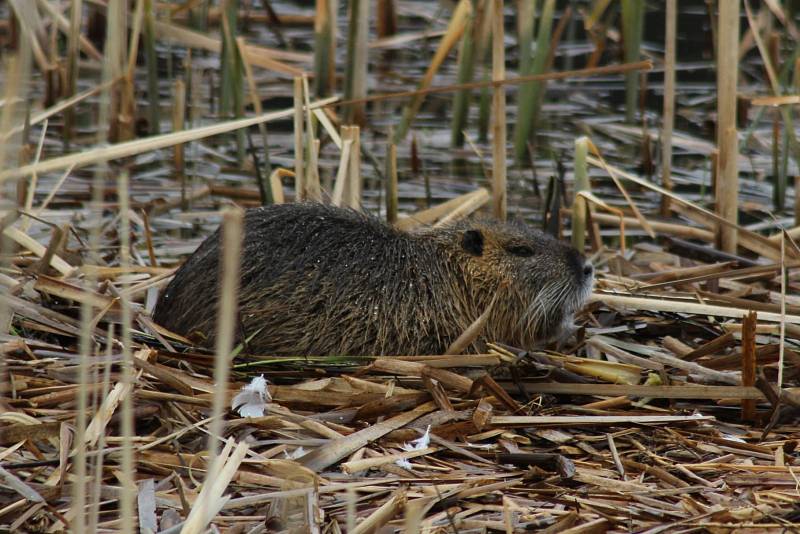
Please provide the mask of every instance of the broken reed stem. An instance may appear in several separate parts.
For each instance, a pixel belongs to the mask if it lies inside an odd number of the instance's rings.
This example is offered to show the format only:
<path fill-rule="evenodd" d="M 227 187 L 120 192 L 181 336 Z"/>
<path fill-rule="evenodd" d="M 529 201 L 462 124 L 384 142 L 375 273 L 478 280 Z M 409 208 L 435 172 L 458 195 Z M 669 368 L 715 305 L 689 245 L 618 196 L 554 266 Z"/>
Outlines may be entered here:
<path fill-rule="evenodd" d="M 585 237 L 587 221 L 587 203 L 583 196 L 578 194 L 583 191 L 590 191 L 590 186 L 588 176 L 588 169 L 587 162 L 589 142 L 588 137 L 582 136 L 575 141 L 574 170 L 574 192 L 572 210 L 572 233 L 571 238 L 573 247 L 579 251 L 583 251 L 585 247 Z"/>
<path fill-rule="evenodd" d="M 360 129 L 358 126 L 351 126 L 351 135 L 352 145 L 349 160 L 350 161 L 347 175 L 349 179 L 345 183 L 345 188 L 343 201 L 345 205 L 356 210 L 361 210 L 361 194 L 362 190 L 361 167 L 361 162 Z"/>
<path fill-rule="evenodd" d="M 303 91 L 303 77 L 295 77 L 293 89 L 294 107 L 294 160 L 295 182 L 295 200 L 305 200 L 304 154 L 303 145 L 304 129 L 303 102 L 304 104 Z"/>
<path fill-rule="evenodd" d="M 207 473 L 213 473 L 218 460 L 219 442 L 222 438 L 223 422 L 223 415 L 227 410 L 229 373 L 234 342 L 238 300 L 240 263 L 243 231 L 243 212 L 237 208 L 228 208 L 223 212 L 221 259 L 221 282 L 219 286 L 217 331 L 215 333 L 215 344 L 214 387 L 212 418 L 209 428 Z M 204 484 L 210 484 L 214 481 L 206 479 Z"/>
<path fill-rule="evenodd" d="M 739 41 L 739 0 L 719 2 L 717 61 L 717 145 L 719 152 L 717 163 L 717 181 L 715 193 L 717 214 L 734 225 L 738 223 L 738 146 L 736 116 L 737 108 L 738 55 Z M 717 246 L 725 252 L 735 253 L 737 248 L 737 230 L 735 226 L 718 225 Z"/>
<path fill-rule="evenodd" d="M 386 212 L 387 222 L 392 225 L 397 221 L 398 215 L 398 184 L 397 161 L 397 147 L 393 140 L 394 136 L 391 127 L 387 136 L 387 149 L 385 166 L 386 188 Z"/>
<path fill-rule="evenodd" d="M 340 135 L 342 146 L 340 154 L 340 162 L 334 182 L 331 198 L 331 203 L 335 206 L 342 206 L 347 180 L 348 173 L 350 166 L 350 153 L 353 145 L 352 136 L 352 128 L 349 126 L 341 126 Z"/>
<path fill-rule="evenodd" d="M 676 45 L 677 7 L 677 0 L 666 0 L 666 14 L 664 73 L 663 121 L 662 128 L 662 188 L 672 191 L 671 169 L 672 165 L 672 136 L 674 124 L 675 81 Z M 662 196 L 660 206 L 661 216 L 666 217 L 670 216 L 669 197 Z"/>
<path fill-rule="evenodd" d="M 318 152 L 319 143 L 315 135 L 315 125 L 309 97 L 309 86 L 307 76 L 302 76 L 303 86 L 304 103 L 306 114 L 306 140 L 307 158 L 308 164 L 306 170 L 306 186 L 305 197 L 317 202 L 321 201 L 321 189 L 318 164 Z"/>
<path fill-rule="evenodd" d="M 122 343 L 122 383 L 124 388 L 129 388 L 129 393 L 123 396 L 121 417 L 122 443 L 122 451 L 121 466 L 123 477 L 121 481 L 120 500 L 120 515 L 122 522 L 122 533 L 127 534 L 134 534 L 134 499 L 136 491 L 136 481 L 133 451 L 134 422 L 133 401 L 134 373 L 131 346 L 132 342 L 131 327 L 132 322 L 131 305 L 127 292 L 120 292 Z M 129 184 L 127 170 L 119 173 L 117 188 L 119 199 L 120 231 L 120 268 L 125 269 L 130 265 L 130 227 Z"/>
<path fill-rule="evenodd" d="M 349 16 L 347 52 L 347 62 L 345 72 L 345 100 L 357 100 L 365 97 L 367 90 L 368 60 L 368 37 L 369 5 L 368 0 L 352 0 L 348 2 Z M 360 102 L 354 102 L 345 109 L 344 116 L 344 123 L 364 125 L 365 120 L 365 105 Z"/>
<path fill-rule="evenodd" d="M 504 222 L 506 218 L 506 121 L 506 96 L 504 87 L 499 86 L 494 89 L 493 97 L 492 124 L 493 181 L 492 190 L 492 203 L 494 216 Z M 504 11 L 504 0 L 492 0 L 492 25 L 493 29 L 492 46 L 492 80 L 496 82 L 505 79 Z"/>
<path fill-rule="evenodd" d="M 755 386 L 756 382 L 756 340 L 757 312 L 751 311 L 743 318 L 742 325 L 742 387 Z M 745 421 L 754 421 L 756 414 L 756 401 L 753 399 L 743 399 L 741 403 L 742 407 L 742 419 Z"/>
<path fill-rule="evenodd" d="M 316 0 L 316 4 L 314 24 L 314 94 L 318 97 L 335 92 L 336 43 L 335 39 L 336 31 L 336 15 L 338 11 L 338 0 Z"/>

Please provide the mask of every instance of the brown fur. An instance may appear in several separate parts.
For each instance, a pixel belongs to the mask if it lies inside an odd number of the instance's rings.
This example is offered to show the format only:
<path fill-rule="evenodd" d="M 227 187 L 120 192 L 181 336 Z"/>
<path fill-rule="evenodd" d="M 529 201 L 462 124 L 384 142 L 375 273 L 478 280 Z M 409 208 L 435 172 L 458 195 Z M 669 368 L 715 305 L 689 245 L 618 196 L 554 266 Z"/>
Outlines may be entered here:
<path fill-rule="evenodd" d="M 480 339 L 470 349 L 478 352 L 487 339 L 526 348 L 561 335 L 591 290 L 592 270 L 576 250 L 526 226 L 491 222 L 464 222 L 445 228 L 427 228 L 414 232 L 402 232 L 358 212 L 310 203 L 298 203 L 254 209 L 246 212 L 239 301 L 239 339 L 250 338 L 246 346 L 251 353 L 283 355 L 394 355 L 441 354 L 488 306 L 496 291 L 499 295 Z M 218 232 L 208 238 L 178 271 L 157 304 L 153 319 L 168 329 L 183 335 L 198 335 L 211 347 L 214 336 L 217 310 L 219 237 Z"/>

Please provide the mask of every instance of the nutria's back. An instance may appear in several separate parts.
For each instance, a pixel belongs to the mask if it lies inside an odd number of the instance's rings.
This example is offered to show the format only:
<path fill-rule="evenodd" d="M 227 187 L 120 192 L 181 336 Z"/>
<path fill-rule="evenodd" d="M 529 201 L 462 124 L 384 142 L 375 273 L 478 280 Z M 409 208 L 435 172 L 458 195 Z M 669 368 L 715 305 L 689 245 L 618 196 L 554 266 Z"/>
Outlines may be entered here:
<path fill-rule="evenodd" d="M 592 269 L 574 249 L 526 227 L 495 223 L 463 223 L 443 229 L 426 229 L 410 233 L 396 230 L 369 216 L 350 210 L 310 203 L 295 203 L 255 209 L 246 212 L 239 301 L 238 339 L 249 339 L 247 348 L 252 353 L 286 355 L 316 355 L 441 354 L 488 306 L 495 292 L 500 292 L 482 338 L 525 347 L 558 336 L 591 289 Z M 166 328 L 181 335 L 196 336 L 212 346 L 217 314 L 219 231 L 210 236 L 178 271 L 157 304 L 153 319 Z M 481 340 L 471 350 L 480 350 Z"/>

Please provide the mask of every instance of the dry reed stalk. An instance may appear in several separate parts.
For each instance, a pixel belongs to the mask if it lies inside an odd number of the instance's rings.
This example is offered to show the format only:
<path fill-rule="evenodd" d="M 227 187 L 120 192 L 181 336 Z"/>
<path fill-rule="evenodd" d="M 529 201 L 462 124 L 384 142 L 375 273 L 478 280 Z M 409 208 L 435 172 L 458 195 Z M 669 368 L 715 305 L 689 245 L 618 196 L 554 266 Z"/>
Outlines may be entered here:
<path fill-rule="evenodd" d="M 488 199 L 485 195 L 480 193 L 486 189 L 477 190 L 477 194 L 465 197 L 462 202 L 455 206 L 452 210 L 437 221 L 433 226 L 441 227 L 466 218 L 487 203 Z"/>
<path fill-rule="evenodd" d="M 413 120 L 423 103 L 425 91 L 431 84 L 433 79 L 449 53 L 456 44 L 465 30 L 469 16 L 472 10 L 470 0 L 460 0 L 454 11 L 446 32 L 442 38 L 436 51 L 420 83 L 409 104 L 404 107 L 402 119 L 395 133 L 395 143 L 399 144 L 406 136 Z"/>
<path fill-rule="evenodd" d="M 27 40 L 32 53 L 33 57 L 42 73 L 46 73 L 52 70 L 54 67 L 44 51 L 40 37 L 44 35 L 44 29 L 43 22 L 36 7 L 35 3 L 23 0 L 9 0 L 9 2 L 15 21 L 19 26 L 21 38 Z"/>
<path fill-rule="evenodd" d="M 389 433 L 410 423 L 422 416 L 436 409 L 435 402 L 426 402 L 410 410 L 338 439 L 330 440 L 325 444 L 308 453 L 298 460 L 303 466 L 315 472 L 319 472 L 330 466 L 359 449 Z"/>
<path fill-rule="evenodd" d="M 148 138 L 135 140 L 104 147 L 100 147 L 79 153 L 58 157 L 43 161 L 36 165 L 27 165 L 0 172 L 0 182 L 30 175 L 33 172 L 43 173 L 72 167 L 77 168 L 94 163 L 112 160 L 154 150 L 170 147 L 180 143 L 185 143 L 212 136 L 256 125 L 261 122 L 268 122 L 287 118 L 293 116 L 295 108 L 268 113 L 255 117 L 226 121 L 214 124 Z M 313 108 L 321 107 L 333 101 L 336 97 L 328 98 L 311 104 Z M 299 116 L 302 124 L 302 103 Z"/>
<path fill-rule="evenodd" d="M 81 92 L 70 98 L 62 100 L 47 109 L 32 115 L 28 122 L 28 126 L 32 126 L 45 121 L 51 117 L 103 91 L 107 90 L 120 80 L 111 80 Z M 25 124 L 19 124 L 0 136 L 0 141 L 6 142 L 12 135 L 22 132 L 26 126 Z"/>
<path fill-rule="evenodd" d="M 386 158 L 385 163 L 386 191 L 386 212 L 387 222 L 393 225 L 397 221 L 398 215 L 398 179 L 397 156 L 397 148 L 393 141 L 394 135 L 391 126 L 387 136 Z"/>
<path fill-rule="evenodd" d="M 244 442 L 239 442 L 234 450 L 234 438 L 229 438 L 220 454 L 210 459 L 205 481 L 202 489 L 191 509 L 190 513 L 180 531 L 181 534 L 200 534 L 206 531 L 208 525 L 228 501 L 229 497 L 223 497 L 223 493 L 236 474 L 250 447 Z M 216 442 L 216 436 L 211 437 Z M 225 390 L 221 387 L 216 390 Z"/>
<path fill-rule="evenodd" d="M 587 140 L 590 150 L 599 160 L 603 168 L 610 176 L 627 203 L 633 213 L 638 220 L 641 226 L 648 234 L 651 238 L 655 238 L 655 234 L 647 220 L 641 213 L 637 206 L 628 193 L 616 174 L 613 168 L 606 163 L 595 144 L 591 140 Z M 590 188 L 587 174 L 587 186 Z M 622 248 L 625 248 L 623 243 Z"/>
<path fill-rule="evenodd" d="M 245 49 L 245 55 L 250 63 L 259 67 L 293 77 L 304 74 L 303 69 L 289 65 L 284 61 L 305 62 L 311 60 L 309 55 L 289 52 L 253 45 L 247 45 Z M 221 39 L 215 38 L 199 32 L 164 22 L 156 21 L 155 26 L 157 36 L 165 41 L 193 48 L 197 48 L 221 54 L 223 45 Z"/>
<path fill-rule="evenodd" d="M 78 379 L 79 389 L 77 397 L 77 409 L 74 441 L 76 445 L 73 466 L 73 476 L 75 480 L 72 491 L 71 509 L 74 510 L 75 515 L 70 526 L 74 532 L 85 532 L 86 520 L 85 514 L 86 506 L 87 451 L 84 445 L 87 431 L 88 385 L 90 359 L 94 356 L 93 334 L 95 329 L 94 307 L 89 300 L 81 302 L 80 313 L 79 359 Z M 98 171 L 93 178 L 93 191 L 89 211 L 90 220 L 99 221 L 102 217 L 102 197 L 101 176 Z M 92 257 L 99 249 L 101 224 L 93 224 L 89 235 L 88 254 Z M 90 292 L 96 280 L 92 277 L 86 276 L 83 282 L 86 289 Z"/>
<path fill-rule="evenodd" d="M 337 148 L 341 150 L 342 146 L 342 142 L 338 131 L 331 121 L 330 117 L 326 114 L 325 110 L 319 108 L 315 108 L 311 110 L 318 122 L 322 125 Z"/>
<path fill-rule="evenodd" d="M 717 145 L 719 152 L 717 167 L 716 212 L 724 219 L 734 225 L 738 224 L 738 194 L 739 190 L 738 165 L 738 141 L 736 120 L 737 104 L 738 60 L 737 55 L 739 43 L 739 0 L 733 0 L 719 3 L 717 61 Z M 718 229 L 717 244 L 720 249 L 729 253 L 735 253 L 737 248 L 737 227 L 720 225 Z"/>
<path fill-rule="evenodd" d="M 662 186 L 667 190 L 672 190 L 672 180 L 671 176 L 672 162 L 672 134 L 674 126 L 675 80 L 675 72 L 677 35 L 677 0 L 667 0 L 665 19 L 666 26 L 665 33 L 664 80 L 664 88 L 662 126 Z M 669 198 L 664 196 L 661 199 L 660 210 L 663 217 L 669 216 Z"/>
<path fill-rule="evenodd" d="M 88 532 L 96 532 L 99 520 L 101 501 L 101 493 L 103 473 L 105 444 L 105 432 L 100 434 L 97 445 L 98 453 L 95 464 L 95 476 L 93 484 L 91 500 L 91 509 L 89 513 Z M 109 326 L 106 344 L 105 361 L 103 365 L 103 372 L 101 397 L 104 403 L 110 394 L 111 382 L 112 349 L 114 337 L 114 323 Z M 98 414 L 99 406 L 93 405 L 93 411 Z M 62 473 L 62 479 L 66 473 Z"/>
<path fill-rule="evenodd" d="M 288 169 L 276 168 L 270 176 L 270 184 L 272 192 L 272 201 L 276 204 L 283 204 L 285 201 L 281 178 L 285 176 L 290 177 L 294 177 L 294 173 Z"/>
<path fill-rule="evenodd" d="M 573 201 L 571 222 L 572 226 L 572 246 L 578 250 L 583 251 L 585 247 L 585 239 L 587 219 L 587 206 L 585 200 L 578 193 L 591 190 L 588 175 L 587 159 L 589 147 L 589 139 L 584 136 L 579 138 L 575 142 L 574 171 L 574 197 Z"/>
<path fill-rule="evenodd" d="M 134 422 L 132 392 L 135 384 L 131 347 L 132 341 L 131 329 L 132 321 L 131 304 L 124 292 L 120 297 L 120 303 L 122 315 L 121 333 L 122 337 L 122 383 L 131 393 L 122 397 L 121 428 L 123 441 L 122 446 L 122 457 L 120 465 L 122 474 L 120 497 L 120 514 L 122 522 L 121 531 L 125 534 L 134 534 L 134 503 L 136 487 L 136 476 L 133 453 Z M 120 267 L 124 269 L 130 265 L 130 224 L 129 185 L 127 172 L 121 172 L 118 177 L 117 188 L 119 198 L 120 242 Z"/>
<path fill-rule="evenodd" d="M 319 141 L 316 137 L 315 132 L 315 125 L 309 97 L 309 86 L 307 76 L 302 76 L 306 124 L 306 135 L 307 163 L 305 179 L 305 189 L 304 198 L 319 202 L 322 198 L 318 164 L 318 159 Z"/>
<path fill-rule="evenodd" d="M 71 22 L 65 17 L 59 8 L 54 5 L 50 0 L 38 0 L 37 4 L 42 11 L 52 18 L 59 30 L 68 36 L 70 35 L 70 26 Z M 86 55 L 97 61 L 101 61 L 103 56 L 86 37 L 81 34 L 79 37 L 79 47 Z"/>
<path fill-rule="evenodd" d="M 399 489 L 394 492 L 390 498 L 371 514 L 351 530 L 352 534 L 365 534 L 377 531 L 395 517 L 400 510 L 402 510 L 406 502 L 406 493 L 405 489 Z"/>
<path fill-rule="evenodd" d="M 655 298 L 647 297 L 639 297 L 631 295 L 599 293 L 594 292 L 590 300 L 603 302 L 609 306 L 654 312 L 667 312 L 686 313 L 734 318 L 741 319 L 752 310 L 742 308 L 714 305 L 709 305 L 688 301 L 668 300 L 662 297 Z M 760 320 L 779 323 L 783 320 L 780 313 L 764 312 L 759 314 Z M 800 324 L 800 315 L 785 315 L 785 322 L 792 324 Z"/>
<path fill-rule="evenodd" d="M 449 345 L 444 354 L 447 355 L 457 355 L 462 353 L 476 340 L 483 330 L 489 318 L 496 303 L 497 297 L 499 293 L 495 293 L 486 309 L 460 334 L 458 338 Z"/>
<path fill-rule="evenodd" d="M 305 180 L 305 171 L 303 141 L 304 136 L 303 123 L 304 118 L 303 113 L 303 78 L 297 76 L 294 80 L 293 92 L 294 104 L 294 161 L 295 183 L 295 200 L 304 200 L 306 187 Z"/>
<path fill-rule="evenodd" d="M 464 204 L 468 204 L 480 206 L 488 202 L 490 198 L 488 190 L 484 188 L 479 188 L 474 191 L 458 196 L 443 203 L 425 210 L 416 212 L 412 215 L 398 219 L 395 226 L 402 230 L 409 230 L 424 225 L 430 225 L 443 218 L 458 209 Z"/>
<path fill-rule="evenodd" d="M 342 126 L 341 131 L 341 139 L 342 145 L 339 165 L 333 188 L 331 202 L 335 206 L 341 206 L 344 198 L 344 193 L 348 178 L 348 174 L 350 166 L 351 157 L 351 153 L 353 146 L 353 140 L 352 127 L 348 126 Z"/>
<path fill-rule="evenodd" d="M 348 14 L 349 18 L 347 48 L 347 63 L 345 69 L 345 87 L 344 94 L 346 100 L 357 100 L 365 97 L 367 92 L 368 76 L 368 44 L 369 2 L 365 0 L 351 0 L 348 4 Z M 364 125 L 365 121 L 365 106 L 360 103 L 353 103 L 344 110 L 344 123 Z"/>
<path fill-rule="evenodd" d="M 221 460 L 218 456 L 218 441 L 222 439 L 223 415 L 228 411 L 227 400 L 228 383 L 236 324 L 239 287 L 239 277 L 243 228 L 243 212 L 236 208 L 229 208 L 223 213 L 221 259 L 221 280 L 219 289 L 217 330 L 215 334 L 214 384 L 212 420 L 209 426 L 208 450 L 209 458 L 207 475 L 212 475 Z M 211 485 L 213 479 L 206 478 L 205 485 Z M 207 507 L 212 503 L 206 502 Z"/>
<path fill-rule="evenodd" d="M 680 210 L 682 214 L 700 224 L 709 228 L 715 229 L 719 226 L 729 226 L 736 229 L 740 246 L 771 259 L 780 259 L 780 246 L 768 238 L 747 230 L 726 220 L 720 216 L 652 183 L 637 176 L 610 165 L 604 165 L 596 158 L 590 156 L 586 159 L 592 165 L 612 169 L 617 176 L 635 183 L 640 186 L 670 197 L 672 211 Z M 796 257 L 793 251 L 791 256 Z"/>
<path fill-rule="evenodd" d="M 394 463 L 398 460 L 409 459 L 430 454 L 440 449 L 434 447 L 428 447 L 428 448 L 398 453 L 382 455 L 364 459 L 353 460 L 340 464 L 340 467 L 344 473 L 351 475 L 369 469 L 373 469 L 388 464 Z"/>
<path fill-rule="evenodd" d="M 318 97 L 335 92 L 336 42 L 336 35 L 338 4 L 338 0 L 316 0 L 316 5 L 314 23 L 314 94 Z"/>
<path fill-rule="evenodd" d="M 345 183 L 343 195 L 343 204 L 355 210 L 361 210 L 362 179 L 361 172 L 361 153 L 360 130 L 359 126 L 351 126 L 351 136 L 352 144 L 350 156 L 350 162 L 348 170 L 348 179 Z"/>
<path fill-rule="evenodd" d="M 685 238 L 696 239 L 708 242 L 713 240 L 714 234 L 710 231 L 681 224 L 670 223 L 655 221 L 650 221 L 649 224 L 653 231 L 662 234 L 674 235 Z M 601 213 L 592 213 L 592 220 L 597 223 L 618 225 L 620 221 L 618 217 L 614 215 Z M 625 217 L 623 221 L 626 227 L 642 227 L 640 220 L 634 217 Z"/>
<path fill-rule="evenodd" d="M 493 162 L 492 199 L 492 210 L 495 217 L 502 221 L 506 220 L 506 205 L 507 201 L 506 182 L 506 97 L 504 87 L 496 87 L 493 92 L 492 111 L 492 158 Z M 492 0 L 492 80 L 497 82 L 505 79 L 504 7 L 504 0 Z"/>

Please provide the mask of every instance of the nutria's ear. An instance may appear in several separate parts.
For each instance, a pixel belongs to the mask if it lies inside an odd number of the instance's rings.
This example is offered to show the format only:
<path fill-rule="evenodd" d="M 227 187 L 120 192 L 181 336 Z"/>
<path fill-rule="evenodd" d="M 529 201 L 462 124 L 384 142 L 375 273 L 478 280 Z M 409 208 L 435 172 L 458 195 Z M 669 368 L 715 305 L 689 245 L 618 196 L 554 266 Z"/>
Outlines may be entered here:
<path fill-rule="evenodd" d="M 479 230 L 467 230 L 463 235 L 461 244 L 465 251 L 474 256 L 481 256 L 483 252 L 484 240 L 482 232 Z"/>

